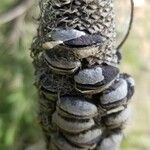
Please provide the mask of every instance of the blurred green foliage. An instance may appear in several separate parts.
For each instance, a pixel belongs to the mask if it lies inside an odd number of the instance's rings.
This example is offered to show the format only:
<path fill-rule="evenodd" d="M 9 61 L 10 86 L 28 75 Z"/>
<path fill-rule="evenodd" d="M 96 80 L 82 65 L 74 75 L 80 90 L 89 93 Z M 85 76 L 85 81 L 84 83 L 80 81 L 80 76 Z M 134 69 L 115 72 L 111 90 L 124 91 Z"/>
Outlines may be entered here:
<path fill-rule="evenodd" d="M 2 2 L 1 3 L 0 8 L 0 12 L 4 11 L 5 10 L 9 7 L 14 3 L 14 0 L 6 0 Z"/>
<path fill-rule="evenodd" d="M 9 38 L 12 27 L 12 23 L 5 24 L 0 26 L 0 150 L 22 150 L 30 144 L 38 141 L 41 134 L 36 115 L 37 111 L 37 98 L 36 91 L 33 85 L 34 81 L 34 71 L 32 65 L 32 61 L 30 57 L 30 51 L 29 51 L 33 35 L 35 34 L 36 25 L 33 24 L 32 13 L 30 16 L 26 17 L 22 27 L 21 33 L 21 37 L 12 43 L 10 44 Z M 146 58 L 143 55 L 147 51 L 143 51 L 142 38 L 145 37 L 148 41 L 150 34 L 150 30 L 148 30 L 149 25 L 146 16 L 139 19 L 135 20 L 135 28 L 132 33 L 129 39 L 122 50 L 123 54 L 123 61 L 121 65 L 122 70 L 124 70 L 134 75 L 140 84 L 137 90 L 142 93 L 143 89 L 147 92 L 138 97 L 134 98 L 139 100 L 142 96 L 145 97 L 146 105 L 140 102 L 135 105 L 138 111 L 136 114 L 134 128 L 131 129 L 127 137 L 123 143 L 123 150 L 149 150 L 150 148 L 149 144 L 150 134 L 149 136 L 150 130 L 145 125 L 144 121 L 150 124 L 150 119 L 147 119 L 146 113 L 150 115 L 149 106 L 150 103 L 147 101 L 150 91 L 146 91 L 148 87 L 143 85 L 143 80 L 141 79 L 141 75 L 146 74 L 143 69 L 147 69 L 148 63 L 145 66 L 145 63 L 150 57 L 147 57 L 150 53 L 145 54 Z M 1 1 L 0 8 L 0 13 L 6 10 L 11 7 L 15 0 L 7 0 Z M 147 75 L 142 77 L 145 78 L 145 82 L 150 79 Z M 144 34 L 142 35 L 140 34 L 140 30 Z M 137 26 L 142 28 L 136 28 Z M 143 132 L 143 128 L 145 129 Z"/>
<path fill-rule="evenodd" d="M 33 35 L 33 28 L 36 28 L 27 19 L 23 26 L 23 32 L 20 39 L 15 41 L 14 41 L 13 45 L 9 43 L 9 36 L 12 26 L 11 22 L 6 25 L 1 25 L 0 28 L 0 150 L 16 150 L 18 149 L 23 150 L 23 147 L 26 146 L 37 139 L 38 135 L 37 131 L 38 129 L 36 117 L 36 113 L 37 109 L 35 100 L 37 99 L 35 89 L 33 85 L 34 82 L 33 77 L 33 71 L 32 62 L 30 58 L 30 52 L 29 50 Z M 12 4 L 15 0 L 7 0 L 5 1 L 1 1 L 0 7 L 0 11 L 8 9 Z"/>

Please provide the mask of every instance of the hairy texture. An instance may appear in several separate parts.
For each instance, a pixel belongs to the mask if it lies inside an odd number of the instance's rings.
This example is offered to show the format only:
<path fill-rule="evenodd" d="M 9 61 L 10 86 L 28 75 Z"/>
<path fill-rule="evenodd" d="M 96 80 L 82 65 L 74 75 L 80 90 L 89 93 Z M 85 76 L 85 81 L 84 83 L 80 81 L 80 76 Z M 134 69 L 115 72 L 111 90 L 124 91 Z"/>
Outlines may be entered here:
<path fill-rule="evenodd" d="M 123 129 L 129 117 L 128 103 L 134 92 L 134 80 L 127 74 L 121 74 L 118 66 L 120 59 L 120 52 L 115 47 L 115 25 L 113 5 L 113 0 L 43 0 L 40 2 L 41 14 L 39 20 L 39 26 L 37 35 L 34 39 L 31 48 L 31 55 L 33 59 L 33 64 L 35 68 L 35 84 L 38 90 L 39 96 L 39 123 L 40 123 L 44 133 L 47 146 L 47 150 L 110 150 L 108 149 L 118 150 L 123 136 Z"/>

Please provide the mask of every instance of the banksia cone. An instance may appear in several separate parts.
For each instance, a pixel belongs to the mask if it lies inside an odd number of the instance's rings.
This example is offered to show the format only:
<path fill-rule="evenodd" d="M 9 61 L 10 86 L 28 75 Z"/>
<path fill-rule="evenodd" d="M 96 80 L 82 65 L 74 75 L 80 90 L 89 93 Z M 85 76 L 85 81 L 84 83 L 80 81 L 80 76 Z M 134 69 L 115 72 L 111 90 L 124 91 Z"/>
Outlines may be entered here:
<path fill-rule="evenodd" d="M 114 18 L 113 1 L 111 0 L 48 0 L 40 2 L 41 13 L 39 21 L 40 22 L 37 35 L 34 39 L 31 48 L 31 55 L 33 59 L 33 63 L 35 68 L 35 74 L 36 80 L 35 84 L 38 90 L 39 96 L 39 120 L 45 136 L 47 145 L 47 150 L 118 150 L 123 136 L 123 129 L 129 117 L 130 111 L 127 105 L 134 92 L 134 81 L 131 76 L 125 73 L 120 73 L 118 66 L 120 59 L 120 54 L 115 45 L 115 39 L 116 35 Z"/>

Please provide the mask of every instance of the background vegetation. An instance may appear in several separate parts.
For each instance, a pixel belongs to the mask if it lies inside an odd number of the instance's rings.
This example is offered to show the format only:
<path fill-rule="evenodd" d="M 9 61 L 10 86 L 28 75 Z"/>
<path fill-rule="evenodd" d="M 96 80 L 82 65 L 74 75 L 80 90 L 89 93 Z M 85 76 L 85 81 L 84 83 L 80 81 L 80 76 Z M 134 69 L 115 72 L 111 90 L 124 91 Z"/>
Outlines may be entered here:
<path fill-rule="evenodd" d="M 37 24 L 35 19 L 38 15 L 37 4 L 28 9 L 25 14 L 22 14 L 18 17 L 4 24 L 0 24 L 0 150 L 22 150 L 32 144 L 41 141 L 41 132 L 36 119 L 37 104 L 36 101 L 37 100 L 36 91 L 33 85 L 34 81 L 32 62 L 30 58 L 30 52 L 29 50 L 32 39 L 36 32 Z M 140 7 L 136 7 L 135 14 L 134 27 L 128 40 L 122 49 L 123 59 L 120 69 L 133 75 L 136 81 L 136 93 L 131 104 L 133 108 L 133 115 L 127 129 L 125 139 L 122 145 L 122 150 L 150 150 L 150 99 L 150 44 L 149 46 L 150 38 L 150 12 L 149 14 L 150 6 L 150 1 L 147 0 L 145 4 Z M 126 26 L 125 18 L 128 16 L 121 18 L 122 14 L 129 12 L 128 5 L 124 5 L 124 1 L 119 2 L 118 9 L 120 10 L 118 16 L 121 21 L 118 27 L 118 32 L 122 35 Z M 6 12 L 14 6 L 14 3 L 19 4 L 14 0 L 1 1 L 0 8 L 0 14 Z"/>

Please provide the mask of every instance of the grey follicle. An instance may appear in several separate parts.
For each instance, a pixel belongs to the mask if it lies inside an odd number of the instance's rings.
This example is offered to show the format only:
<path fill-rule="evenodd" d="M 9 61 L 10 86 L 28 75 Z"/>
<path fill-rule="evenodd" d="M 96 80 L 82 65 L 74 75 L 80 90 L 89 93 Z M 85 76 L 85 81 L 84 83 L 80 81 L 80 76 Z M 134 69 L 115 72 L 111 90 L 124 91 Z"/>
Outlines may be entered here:
<path fill-rule="evenodd" d="M 55 112 L 52 117 L 52 122 L 58 126 L 58 127 L 66 132 L 71 133 L 79 133 L 86 130 L 90 129 L 91 127 L 95 125 L 94 121 L 93 119 L 79 120 L 75 120 L 67 119 L 62 117 L 58 114 Z"/>
<path fill-rule="evenodd" d="M 102 130 L 97 128 L 93 129 L 88 130 L 90 131 L 86 131 L 82 133 L 82 132 L 79 134 L 72 135 L 70 134 L 65 134 L 65 137 L 70 140 L 74 143 L 80 145 L 90 145 L 95 144 L 95 141 L 99 140 L 101 138 L 102 134 Z"/>
<path fill-rule="evenodd" d="M 103 104 L 107 104 L 119 101 L 120 100 L 122 100 L 126 98 L 128 91 L 127 83 L 126 80 L 122 79 L 120 79 L 116 84 L 117 88 L 116 86 L 116 89 L 111 89 L 113 90 L 109 92 L 105 94 L 106 93 L 102 94 L 102 96 L 100 98 L 101 103 Z"/>
<path fill-rule="evenodd" d="M 48 37 L 49 37 L 53 40 L 49 41 L 46 41 L 46 42 L 42 44 L 42 47 L 45 49 L 51 49 L 56 46 L 60 44 L 62 44 L 66 41 L 67 41 L 78 38 L 82 36 L 83 36 L 87 35 L 82 31 L 81 31 L 74 29 L 65 29 L 67 30 L 57 28 L 51 32 Z"/>
<path fill-rule="evenodd" d="M 63 42 L 71 40 L 78 38 L 82 36 L 85 36 L 87 34 L 85 32 L 74 29 L 64 29 L 66 30 L 62 29 L 56 29 L 51 32 L 51 36 L 52 40 L 57 41 L 62 41 Z"/>
<path fill-rule="evenodd" d="M 77 70 L 78 70 L 79 67 L 81 67 L 81 62 L 78 60 L 74 60 L 73 62 L 73 59 L 70 63 L 69 59 L 63 58 L 65 57 L 61 57 L 57 55 L 53 56 L 48 54 L 50 53 L 48 51 L 44 51 L 46 52 L 43 54 L 43 56 L 47 64 L 52 70 L 56 72 L 60 72 L 62 74 L 67 74 L 67 73 L 71 74 L 75 72 Z"/>
<path fill-rule="evenodd" d="M 115 67 L 107 65 L 97 65 L 90 68 L 84 69 L 78 72 L 74 77 L 74 78 L 76 85 L 76 89 L 80 91 L 80 92 L 87 93 L 93 93 L 93 94 L 102 92 L 102 91 L 110 86 L 117 77 L 119 73 L 119 69 Z"/>
<path fill-rule="evenodd" d="M 97 150 L 119 150 L 120 148 L 120 144 L 123 138 L 123 133 L 119 132 L 120 133 L 112 133 L 112 134 L 107 136 L 107 137 L 103 139 L 99 146 L 98 145 Z"/>
<path fill-rule="evenodd" d="M 95 67 L 97 68 L 87 69 L 82 70 L 76 75 L 75 75 L 74 79 L 77 83 L 82 84 L 86 84 L 93 85 L 102 81 L 103 79 L 104 81 L 104 77 L 102 72 L 102 68 L 100 67 Z"/>
<path fill-rule="evenodd" d="M 88 150 L 85 148 L 75 146 L 67 141 L 68 140 L 65 140 L 63 136 L 59 134 L 54 134 L 52 137 L 52 142 L 58 149 L 65 150 Z"/>
<path fill-rule="evenodd" d="M 52 31 L 50 35 L 51 41 L 48 41 L 42 44 L 43 48 L 46 49 L 51 49 L 56 46 L 60 44 L 63 44 L 67 46 L 78 47 L 85 47 L 95 45 L 103 46 L 101 45 L 107 40 L 99 34 L 95 34 L 93 35 L 85 33 L 85 32 L 74 29 L 65 29 L 67 30 L 61 29 L 54 29 L 56 30 Z"/>
<path fill-rule="evenodd" d="M 59 101 L 57 102 L 57 106 L 62 110 L 63 110 L 68 113 L 72 115 L 73 115 L 81 117 L 87 117 L 85 116 L 89 117 L 87 116 L 91 117 L 90 116 L 92 117 L 96 115 L 97 115 L 98 112 L 96 111 L 98 111 L 96 105 L 95 105 L 90 102 L 88 102 L 85 98 L 79 97 L 67 96 L 65 97 L 61 97 Z"/>
<path fill-rule="evenodd" d="M 120 128 L 124 127 L 124 126 L 129 119 L 131 114 L 131 110 L 128 108 L 127 108 L 123 110 L 114 114 L 112 114 L 104 118 L 104 122 L 107 127 L 111 128 L 115 128 L 120 127 Z"/>

